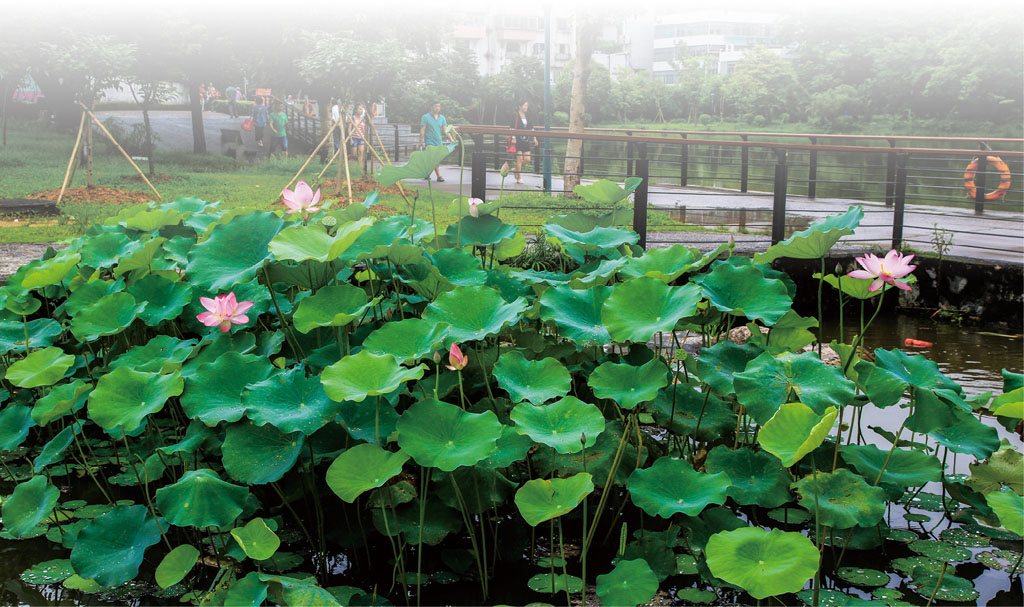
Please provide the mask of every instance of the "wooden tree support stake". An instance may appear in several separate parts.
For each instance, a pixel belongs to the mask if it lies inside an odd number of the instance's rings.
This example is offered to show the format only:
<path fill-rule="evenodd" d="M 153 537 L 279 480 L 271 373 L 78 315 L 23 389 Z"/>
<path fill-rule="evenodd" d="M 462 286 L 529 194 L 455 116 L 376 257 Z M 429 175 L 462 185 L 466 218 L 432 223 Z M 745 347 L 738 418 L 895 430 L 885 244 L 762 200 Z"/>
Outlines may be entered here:
<path fill-rule="evenodd" d="M 148 179 L 144 173 L 121 146 L 107 129 L 93 113 L 83 104 L 79 102 L 84 112 L 87 113 L 97 126 L 109 139 L 135 169 L 149 188 L 151 189 L 158 199 L 162 200 L 162 196 Z"/>
<path fill-rule="evenodd" d="M 348 143 L 351 137 L 351 132 L 346 136 L 344 133 L 344 129 L 341 129 L 343 138 L 338 150 L 333 154 L 316 179 L 315 183 L 319 183 L 326 172 L 342 152 L 342 148 Z M 338 179 L 340 185 L 340 177 L 342 168 L 339 164 L 338 169 L 339 174 Z"/>
<path fill-rule="evenodd" d="M 69 184 L 69 180 L 71 175 L 72 169 L 78 153 L 85 124 L 85 112 L 83 112 L 80 119 L 80 123 L 75 141 L 62 184 L 60 191 L 57 198 L 56 202 L 58 205 L 61 201 L 66 188 Z"/>
<path fill-rule="evenodd" d="M 290 188 L 295 182 L 324 144 L 333 133 L 335 127 L 332 126 L 311 153 L 307 159 L 290 181 L 283 188 Z"/>
<path fill-rule="evenodd" d="M 341 130 L 343 140 L 343 144 L 340 148 L 342 153 L 344 170 L 347 188 L 349 205 L 351 203 L 353 198 L 351 184 L 351 179 L 348 161 L 347 146 L 345 144 L 351 136 L 351 130 L 346 137 L 343 120 L 340 119 L 336 126 Z M 340 183 L 337 185 L 340 193 Z M 340 170 L 339 172 L 339 179 L 340 177 Z"/>

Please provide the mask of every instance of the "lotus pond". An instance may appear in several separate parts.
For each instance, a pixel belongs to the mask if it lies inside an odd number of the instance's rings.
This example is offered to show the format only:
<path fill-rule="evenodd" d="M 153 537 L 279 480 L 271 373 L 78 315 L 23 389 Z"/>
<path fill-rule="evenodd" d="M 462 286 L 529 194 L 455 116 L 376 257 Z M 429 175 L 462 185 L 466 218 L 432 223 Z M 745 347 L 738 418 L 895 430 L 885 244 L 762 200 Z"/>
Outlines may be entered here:
<path fill-rule="evenodd" d="M 579 604 L 582 594 L 607 606 L 665 603 L 881 605 L 1020 602 L 1024 490 L 1020 444 L 1011 432 L 1022 419 L 1022 376 L 1005 370 L 995 391 L 969 393 L 928 357 L 886 345 L 875 322 L 893 282 L 871 292 L 872 279 L 820 276 L 821 300 L 865 307 L 847 343 L 831 342 L 839 364 L 821 361 L 817 320 L 792 310 L 795 283 L 770 263 L 779 257 L 820 258 L 863 217 L 859 207 L 810 227 L 752 259 L 732 255 L 728 244 L 706 253 L 680 246 L 643 252 L 617 212 L 552 216 L 543 234 L 560 252 L 555 272 L 510 266 L 527 244 L 519 229 L 500 220 L 501 200 L 471 205 L 443 234 L 417 213 L 374 219 L 366 214 L 373 195 L 364 204 L 294 203 L 294 213 L 230 209 L 190 197 L 127 212 L 20 269 L 0 291 L 0 443 L 1 563 L 5 601 L 222 605 Z M 430 149 L 377 175 L 383 185 L 425 176 L 447 151 Z M 628 209 L 631 184 L 602 181 L 578 190 L 587 200 Z M 740 345 L 719 336 L 747 324 L 754 337 Z M 699 352 L 671 346 L 698 341 Z"/>

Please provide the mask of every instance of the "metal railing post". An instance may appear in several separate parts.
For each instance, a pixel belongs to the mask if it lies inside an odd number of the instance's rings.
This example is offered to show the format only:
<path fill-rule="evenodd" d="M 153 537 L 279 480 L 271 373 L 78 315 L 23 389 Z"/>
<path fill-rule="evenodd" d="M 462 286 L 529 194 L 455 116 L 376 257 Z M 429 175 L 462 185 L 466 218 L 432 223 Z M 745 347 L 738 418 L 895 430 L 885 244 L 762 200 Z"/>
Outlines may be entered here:
<path fill-rule="evenodd" d="M 893 206 L 894 200 L 896 169 L 896 154 L 893 152 L 887 152 L 887 171 L 886 184 L 885 205 L 889 207 Z M 891 139 L 888 140 L 890 147 L 895 147 L 895 140 Z"/>
<path fill-rule="evenodd" d="M 983 141 L 980 145 L 981 151 L 978 158 L 978 165 L 975 174 L 975 186 L 976 190 L 974 200 L 975 201 L 974 210 L 975 215 L 983 215 L 984 211 L 986 178 L 988 159 L 986 152 L 987 147 Z"/>
<path fill-rule="evenodd" d="M 687 186 L 688 176 L 688 144 L 685 142 L 686 134 L 682 134 L 683 141 L 681 148 L 680 184 L 680 186 Z"/>
<path fill-rule="evenodd" d="M 583 178 L 584 172 L 585 140 L 580 140 L 580 154 L 578 166 L 578 173 L 581 180 Z"/>
<path fill-rule="evenodd" d="M 398 124 L 394 124 L 393 127 L 394 138 L 393 145 L 393 162 L 398 162 L 399 158 L 400 147 L 400 141 L 399 128 Z"/>
<path fill-rule="evenodd" d="M 474 151 L 471 164 L 471 197 L 486 200 L 486 167 L 487 153 Z"/>
<path fill-rule="evenodd" d="M 749 157 L 749 149 L 746 145 L 741 148 L 741 162 L 740 185 L 740 192 L 748 192 Z M 748 139 L 747 135 L 741 135 L 741 141 L 747 141 Z"/>
<path fill-rule="evenodd" d="M 632 158 L 633 145 L 631 141 L 627 140 L 626 143 L 626 177 L 633 177 L 633 156 Z M 629 131 L 626 131 L 627 136 L 631 136 L 633 132 Z"/>
<path fill-rule="evenodd" d="M 641 248 L 646 249 L 647 243 L 647 216 L 649 172 L 649 162 L 645 153 L 642 157 L 636 160 L 636 166 L 637 174 L 642 180 L 634 192 L 634 202 L 633 229 L 639 236 L 638 244 Z"/>
<path fill-rule="evenodd" d="M 493 134 L 493 162 L 495 170 L 500 170 L 502 160 L 502 154 L 505 150 L 500 143 L 498 134 Z M 483 147 L 481 144 L 481 151 Z"/>
<path fill-rule="evenodd" d="M 809 153 L 808 195 L 808 197 L 812 199 L 816 198 L 817 161 L 817 149 L 812 149 Z M 809 139 L 812 145 L 816 145 L 817 141 L 817 137 L 810 137 Z"/>
<path fill-rule="evenodd" d="M 899 154 L 896 160 L 896 165 L 894 191 L 894 199 L 893 226 L 891 248 L 896 249 L 900 249 L 903 241 L 903 234 L 905 214 L 905 207 L 907 176 L 907 164 L 908 156 L 904 154 Z"/>
<path fill-rule="evenodd" d="M 773 196 L 773 210 L 771 240 L 772 245 L 785 239 L 786 217 L 786 199 L 788 180 L 788 169 L 785 149 L 775 149 L 776 157 Z"/>

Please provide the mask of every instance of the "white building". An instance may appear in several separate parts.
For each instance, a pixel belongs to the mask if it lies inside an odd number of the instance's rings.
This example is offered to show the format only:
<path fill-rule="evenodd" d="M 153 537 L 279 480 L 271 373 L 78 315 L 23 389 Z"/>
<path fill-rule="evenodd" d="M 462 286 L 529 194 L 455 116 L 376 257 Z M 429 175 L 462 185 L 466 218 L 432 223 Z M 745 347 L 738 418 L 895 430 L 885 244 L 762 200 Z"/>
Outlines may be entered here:
<path fill-rule="evenodd" d="M 545 20 L 544 12 L 535 7 L 520 7 L 504 4 L 475 10 L 469 10 L 453 16 L 457 24 L 450 37 L 454 44 L 466 46 L 475 54 L 481 75 L 487 76 L 496 74 L 515 57 L 526 55 L 544 60 Z M 553 7 L 551 11 L 551 62 L 552 78 L 557 78 L 559 73 L 571 60 L 575 45 L 575 26 L 574 11 L 571 6 L 561 9 Z"/>
<path fill-rule="evenodd" d="M 778 13 L 764 12 L 739 12 L 723 10 L 702 10 L 679 14 L 648 16 L 653 24 L 651 43 L 652 51 L 650 70 L 654 76 L 667 83 L 676 83 L 678 64 L 685 58 L 695 56 L 708 56 L 716 59 L 718 74 L 728 74 L 743 56 L 746 50 L 754 46 L 778 47 L 776 40 L 777 28 L 782 16 Z"/>

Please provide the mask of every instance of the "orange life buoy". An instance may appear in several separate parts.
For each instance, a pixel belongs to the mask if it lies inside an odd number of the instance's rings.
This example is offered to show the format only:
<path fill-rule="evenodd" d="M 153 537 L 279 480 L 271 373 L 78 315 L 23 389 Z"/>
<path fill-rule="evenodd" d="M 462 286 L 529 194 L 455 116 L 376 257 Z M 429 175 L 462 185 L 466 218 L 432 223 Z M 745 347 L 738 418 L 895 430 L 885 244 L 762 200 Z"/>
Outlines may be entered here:
<path fill-rule="evenodd" d="M 307 101 L 304 110 L 306 115 L 310 117 L 315 117 L 315 111 L 312 102 Z"/>
<path fill-rule="evenodd" d="M 998 157 L 994 156 L 986 156 L 986 163 L 992 167 L 1000 176 L 1000 181 L 994 190 L 985 194 L 984 200 L 989 201 L 996 200 L 1005 196 L 1011 184 L 1011 175 L 1007 164 Z M 969 197 L 973 199 L 977 197 L 977 191 L 974 179 L 980 159 L 976 158 L 969 163 L 964 174 L 964 187 Z"/>

